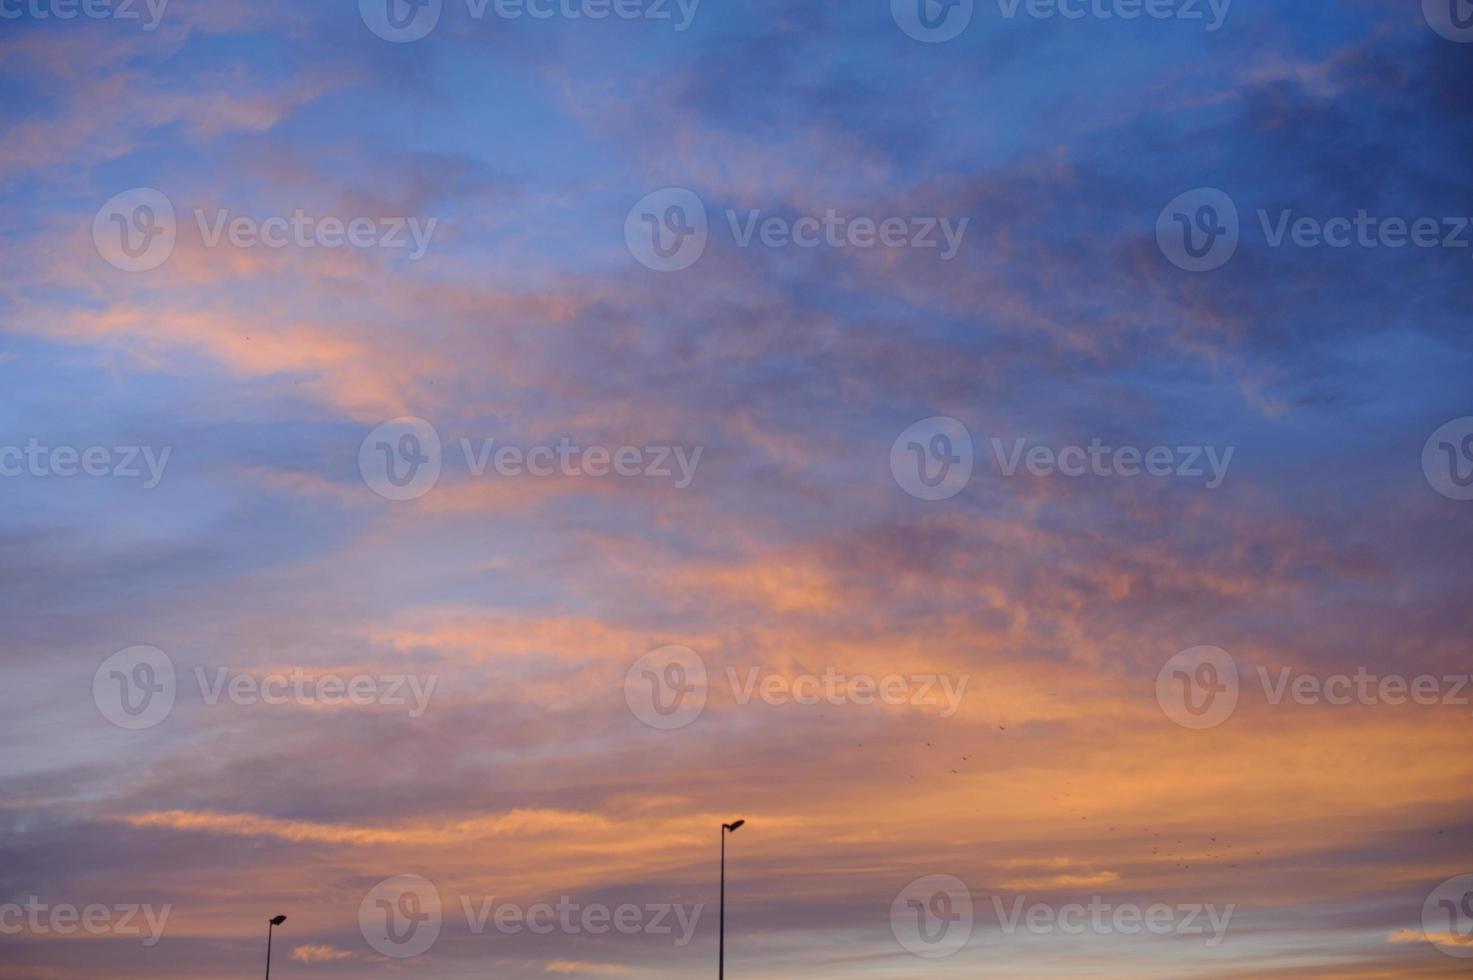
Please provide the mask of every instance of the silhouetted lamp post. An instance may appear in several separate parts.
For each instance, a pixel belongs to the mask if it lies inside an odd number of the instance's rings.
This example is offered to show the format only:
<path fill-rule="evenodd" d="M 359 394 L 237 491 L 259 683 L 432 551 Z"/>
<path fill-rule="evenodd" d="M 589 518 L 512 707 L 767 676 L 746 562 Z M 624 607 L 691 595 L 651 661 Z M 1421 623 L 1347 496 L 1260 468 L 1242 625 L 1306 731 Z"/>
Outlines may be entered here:
<path fill-rule="evenodd" d="M 725 842 L 727 833 L 733 833 L 742 827 L 745 822 L 743 818 L 722 826 L 721 843 L 720 909 L 719 920 L 719 931 L 718 976 L 719 980 L 724 980 L 724 911 L 725 889 Z"/>
<path fill-rule="evenodd" d="M 269 980 L 270 970 L 271 955 L 272 933 L 275 926 L 280 925 L 286 920 L 286 915 L 278 915 L 268 920 L 268 946 L 266 966 L 266 980 Z"/>

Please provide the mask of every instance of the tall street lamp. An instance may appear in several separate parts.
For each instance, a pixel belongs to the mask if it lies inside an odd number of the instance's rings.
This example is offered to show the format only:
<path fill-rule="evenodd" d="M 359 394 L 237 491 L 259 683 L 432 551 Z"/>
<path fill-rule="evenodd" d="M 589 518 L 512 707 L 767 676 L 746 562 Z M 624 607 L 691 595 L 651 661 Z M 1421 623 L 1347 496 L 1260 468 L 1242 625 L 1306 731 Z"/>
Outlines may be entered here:
<path fill-rule="evenodd" d="M 269 980 L 270 973 L 272 934 L 274 927 L 283 923 L 286 919 L 286 915 L 278 915 L 268 920 L 268 945 L 266 965 L 266 980 Z"/>
<path fill-rule="evenodd" d="M 719 940 L 718 965 L 718 980 L 724 980 L 724 916 L 725 894 L 725 843 L 727 834 L 735 832 L 745 824 L 745 819 L 740 819 L 730 823 L 722 823 L 721 834 L 721 864 L 720 887 Z"/>

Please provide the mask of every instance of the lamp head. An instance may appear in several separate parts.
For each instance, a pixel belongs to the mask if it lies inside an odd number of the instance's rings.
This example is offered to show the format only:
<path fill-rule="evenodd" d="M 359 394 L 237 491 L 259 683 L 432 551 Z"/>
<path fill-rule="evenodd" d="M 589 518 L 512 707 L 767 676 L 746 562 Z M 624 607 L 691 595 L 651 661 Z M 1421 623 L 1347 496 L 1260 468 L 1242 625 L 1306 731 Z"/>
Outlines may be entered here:
<path fill-rule="evenodd" d="M 286 915 L 277 915 L 269 920 L 269 924 L 273 926 L 282 924 L 286 919 Z"/>
<path fill-rule="evenodd" d="M 728 824 L 723 824 L 723 829 L 729 832 L 735 832 L 745 824 L 745 819 L 740 819 Z"/>

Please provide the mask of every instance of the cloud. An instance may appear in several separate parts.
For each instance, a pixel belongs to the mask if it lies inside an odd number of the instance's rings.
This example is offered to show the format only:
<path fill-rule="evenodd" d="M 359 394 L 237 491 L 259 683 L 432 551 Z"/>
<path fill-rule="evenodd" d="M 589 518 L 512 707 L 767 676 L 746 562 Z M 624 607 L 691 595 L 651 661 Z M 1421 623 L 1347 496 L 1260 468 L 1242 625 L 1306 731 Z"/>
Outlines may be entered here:
<path fill-rule="evenodd" d="M 1220 182 L 1253 225 L 1256 208 L 1468 212 L 1455 161 L 1469 131 L 1464 53 L 1431 37 L 1405 5 L 1308 3 L 1247 13 L 1243 29 L 1201 39 L 1160 25 L 978 21 L 952 46 L 911 44 L 880 7 L 793 7 L 763 0 L 671 39 L 636 24 L 446 24 L 418 45 L 381 44 L 353 11 L 192 3 L 153 40 L 25 26 L 0 49 L 0 71 L 22 94 L 0 109 L 0 173 L 17 202 L 0 301 L 6 444 L 151 443 L 176 447 L 166 484 L 146 494 L 118 481 L 6 479 L 0 542 L 5 621 L 0 890 L 86 901 L 173 903 L 165 962 L 109 943 L 16 942 L 19 975 L 223 978 L 256 942 L 261 903 L 291 914 L 299 963 L 361 962 L 358 903 L 386 875 L 424 874 L 455 913 L 462 897 L 713 905 L 715 830 L 735 816 L 728 913 L 753 976 L 913 975 L 887 918 L 895 894 L 923 873 L 960 876 L 985 912 L 1002 889 L 1042 901 L 1233 902 L 1240 908 L 1224 950 L 976 940 L 954 963 L 1020 976 L 1436 976 L 1410 922 L 1430 886 L 1470 859 L 1465 706 L 1267 704 L 1256 671 L 1467 673 L 1466 521 L 1427 485 L 1416 460 L 1429 431 L 1467 411 L 1466 256 L 1379 252 L 1289 254 L 1249 240 L 1219 276 L 1180 276 L 1152 241 L 1159 208 L 1181 189 Z M 695 975 L 708 954 L 639 936 L 480 937 L 446 928 L 425 975 Z M 417 213 L 442 219 L 431 253 L 415 264 L 375 251 L 207 247 L 194 228 L 193 207 L 269 215 L 300 206 L 326 212 Z M 728 207 L 775 213 L 943 214 L 972 221 L 952 262 L 909 251 L 741 249 L 722 232 Z M 582 445 L 702 445 L 701 473 L 686 491 L 634 480 L 472 477 L 458 441 L 549 445 L 564 436 Z M 345 670 L 436 676 L 428 712 L 205 702 L 194 671 Z M 1235 446 L 1232 475 L 1218 491 L 1181 480 L 1004 476 L 988 453 L 1018 437 L 1046 445 Z M 621 236 L 628 206 L 664 183 L 697 188 L 718 231 L 695 268 L 666 276 L 634 263 Z M 109 268 L 89 240 L 94 208 L 118 190 L 148 182 L 168 189 L 182 215 L 175 254 L 150 274 Z M 968 679 L 954 717 L 922 705 L 770 703 L 737 697 L 744 676 L 793 680 L 826 672 Z M 903 494 L 887 467 L 891 441 L 917 418 L 962 418 L 979 448 L 973 480 L 955 500 L 932 506 Z M 363 485 L 356 454 L 371 426 L 402 413 L 430 419 L 446 444 L 441 483 L 420 501 L 389 503 Z M 168 650 L 181 682 L 173 712 L 154 730 L 121 733 L 92 703 L 93 673 L 108 654 L 140 642 Z M 1238 657 L 1245 697 L 1220 729 L 1187 733 L 1155 703 L 1155 674 L 1172 653 L 1208 642 Z M 678 733 L 647 728 L 625 701 L 625 672 L 644 651 L 674 642 L 696 649 L 711 673 L 705 711 Z"/>
<path fill-rule="evenodd" d="M 330 962 L 354 958 L 353 953 L 324 945 L 304 945 L 293 948 L 292 959 L 308 964 Z"/>
<path fill-rule="evenodd" d="M 544 972 L 554 974 L 581 975 L 628 975 L 636 972 L 627 966 L 615 964 L 594 963 L 560 960 L 548 962 L 544 968 Z"/>

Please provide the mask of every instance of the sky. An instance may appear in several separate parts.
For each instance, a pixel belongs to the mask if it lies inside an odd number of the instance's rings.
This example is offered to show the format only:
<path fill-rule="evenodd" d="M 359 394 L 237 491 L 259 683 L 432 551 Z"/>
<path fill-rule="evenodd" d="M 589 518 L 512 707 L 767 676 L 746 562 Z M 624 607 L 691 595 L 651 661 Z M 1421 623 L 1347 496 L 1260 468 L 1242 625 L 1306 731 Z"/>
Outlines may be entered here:
<path fill-rule="evenodd" d="M 242 977 L 270 962 L 278 978 L 689 978 L 716 968 L 722 846 L 726 851 L 725 966 L 751 979 L 1465 977 L 1473 951 L 1473 670 L 1468 554 L 1473 543 L 1473 226 L 1473 8 L 1464 0 L 819 0 L 312 0 L 0 0 L 0 617 L 0 975 L 17 980 Z"/>

